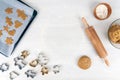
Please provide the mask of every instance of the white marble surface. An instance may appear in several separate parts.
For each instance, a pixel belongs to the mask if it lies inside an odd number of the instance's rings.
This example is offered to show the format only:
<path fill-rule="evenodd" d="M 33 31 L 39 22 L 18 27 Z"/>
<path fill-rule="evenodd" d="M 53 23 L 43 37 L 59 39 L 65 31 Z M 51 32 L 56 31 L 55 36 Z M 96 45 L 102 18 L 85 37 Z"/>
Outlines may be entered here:
<path fill-rule="evenodd" d="M 118 0 L 24 0 L 24 1 L 32 6 L 38 11 L 38 15 L 23 38 L 22 39 L 13 54 L 13 55 L 8 58 L 7 58 L 0 54 L 0 60 L 1 58 L 0 65 L 4 62 L 8 62 L 10 65 L 10 70 L 4 73 L 0 72 L 0 79 L 3 80 L 9 80 L 9 72 L 13 70 L 18 71 L 21 75 L 14 80 L 68 80 L 120 80 L 120 75 L 119 77 L 120 71 L 120 50 L 113 47 L 110 43 L 107 36 L 107 31 L 109 27 L 109 26 L 112 22 L 120 17 L 120 9 L 119 11 L 120 5 L 120 1 Z M 16 66 L 15 68 L 13 62 L 14 64 L 13 58 L 19 55 L 22 50 L 26 49 L 30 50 L 31 54 L 27 59 L 28 63 L 32 58 L 34 59 L 40 51 L 44 53 L 49 57 L 50 61 L 48 65 L 60 64 L 62 67 L 60 74 L 54 75 L 53 73 L 49 73 L 48 75 L 43 76 L 39 73 L 34 79 L 26 78 L 27 77 L 23 74 L 27 69 L 31 69 L 31 68 L 28 64 L 24 69 L 20 71 Z M 81 16 L 85 16 L 89 23 L 89 24 L 93 25 L 97 32 L 105 47 L 109 54 L 108 58 L 111 64 L 109 68 L 105 65 L 103 61 L 99 58 L 87 37 L 85 33 L 84 32 L 84 27 L 80 20 Z M 99 2 L 106 2 L 110 4 L 113 10 L 113 12 L 111 16 L 106 20 L 102 21 L 100 21 L 94 18 L 93 13 L 93 9 Z M 87 70 L 83 70 L 78 67 L 77 64 L 78 58 L 83 55 L 88 55 L 92 60 L 92 64 L 91 68 Z M 39 66 L 34 69 L 40 72 L 39 67 Z"/>

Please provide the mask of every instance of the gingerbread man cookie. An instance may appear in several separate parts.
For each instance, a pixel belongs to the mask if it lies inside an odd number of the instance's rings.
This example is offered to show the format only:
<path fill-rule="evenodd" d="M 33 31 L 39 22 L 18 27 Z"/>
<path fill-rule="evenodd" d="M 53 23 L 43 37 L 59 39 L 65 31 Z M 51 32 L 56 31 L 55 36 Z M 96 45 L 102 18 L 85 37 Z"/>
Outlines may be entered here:
<path fill-rule="evenodd" d="M 25 13 L 24 10 L 17 9 L 17 11 L 18 17 L 23 18 L 21 19 L 26 20 L 27 16 L 28 17 Z"/>
<path fill-rule="evenodd" d="M 13 25 L 12 18 L 6 17 L 6 24 L 10 26 L 12 26 Z"/>

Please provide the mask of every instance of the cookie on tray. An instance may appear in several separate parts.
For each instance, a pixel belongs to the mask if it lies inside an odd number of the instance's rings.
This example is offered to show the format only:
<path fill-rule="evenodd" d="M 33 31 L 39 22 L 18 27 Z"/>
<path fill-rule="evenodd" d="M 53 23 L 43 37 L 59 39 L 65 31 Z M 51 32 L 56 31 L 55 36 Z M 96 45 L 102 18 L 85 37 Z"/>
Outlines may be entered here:
<path fill-rule="evenodd" d="M 12 26 L 13 25 L 12 18 L 6 17 L 6 24 L 10 26 Z"/>
<path fill-rule="evenodd" d="M 8 14 L 12 14 L 13 12 L 13 8 L 8 8 L 4 10 L 6 11 L 5 12 Z"/>
<path fill-rule="evenodd" d="M 8 26 L 4 26 L 4 30 L 8 32 L 9 31 L 9 27 Z"/>
<path fill-rule="evenodd" d="M 8 34 L 11 36 L 14 36 L 16 32 L 16 30 L 14 29 L 9 31 L 8 30 Z"/>
<path fill-rule="evenodd" d="M 15 28 L 18 28 L 22 26 L 24 24 L 19 21 L 17 19 L 15 22 Z"/>
<path fill-rule="evenodd" d="M 7 45 L 11 45 L 13 42 L 13 41 L 12 37 L 7 37 L 5 41 Z"/>
<path fill-rule="evenodd" d="M 26 20 L 27 16 L 28 17 L 25 13 L 24 10 L 17 9 L 17 11 L 18 17 L 23 18 L 21 19 Z"/>

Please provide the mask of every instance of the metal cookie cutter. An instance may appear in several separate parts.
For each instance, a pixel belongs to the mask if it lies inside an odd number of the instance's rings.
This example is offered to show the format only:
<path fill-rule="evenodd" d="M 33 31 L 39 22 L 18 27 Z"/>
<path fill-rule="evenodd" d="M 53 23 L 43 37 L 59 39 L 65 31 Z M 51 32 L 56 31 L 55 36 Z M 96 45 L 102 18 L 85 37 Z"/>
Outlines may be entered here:
<path fill-rule="evenodd" d="M 20 69 L 24 68 L 27 64 L 27 62 L 21 57 L 16 57 L 15 59 L 14 57 L 15 65 L 16 66 L 20 67 L 18 68 Z"/>
<path fill-rule="evenodd" d="M 42 66 L 47 65 L 47 64 L 49 61 L 48 57 L 47 57 L 42 53 L 41 52 L 38 56 L 38 60 L 40 65 Z"/>
<path fill-rule="evenodd" d="M 0 65 L 0 70 L 3 72 L 8 70 L 9 68 L 9 64 L 7 63 L 2 63 L 4 64 Z"/>
<path fill-rule="evenodd" d="M 9 73 L 10 77 L 11 80 L 15 79 L 18 75 L 19 77 L 19 73 L 15 72 L 17 71 L 13 71 Z"/>
<path fill-rule="evenodd" d="M 53 69 L 54 74 L 56 74 L 60 72 L 60 70 L 61 66 L 59 65 L 55 65 L 54 64 Z"/>
<path fill-rule="evenodd" d="M 16 57 L 14 59 L 15 62 L 19 60 L 24 60 L 24 58 L 20 56 Z"/>
<path fill-rule="evenodd" d="M 27 76 L 28 77 L 34 78 L 35 77 L 37 73 L 33 70 L 27 70 L 25 73 Z"/>

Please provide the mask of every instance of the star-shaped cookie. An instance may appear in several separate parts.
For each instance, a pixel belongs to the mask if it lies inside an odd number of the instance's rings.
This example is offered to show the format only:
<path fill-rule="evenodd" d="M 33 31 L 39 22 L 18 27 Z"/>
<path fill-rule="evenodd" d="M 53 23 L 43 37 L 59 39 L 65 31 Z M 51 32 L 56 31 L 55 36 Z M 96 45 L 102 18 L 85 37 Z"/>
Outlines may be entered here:
<path fill-rule="evenodd" d="M 9 31 L 8 30 L 8 34 L 12 36 L 14 36 L 16 32 L 16 30 L 14 29 Z"/>
<path fill-rule="evenodd" d="M 7 37 L 5 41 L 7 43 L 5 44 L 11 45 L 13 43 L 13 39 L 11 37 Z"/>
<path fill-rule="evenodd" d="M 15 28 L 18 28 L 22 26 L 24 24 L 19 21 L 17 19 L 15 22 Z"/>
<path fill-rule="evenodd" d="M 6 11 L 5 12 L 8 14 L 12 14 L 13 12 L 13 8 L 8 8 L 4 10 Z"/>

